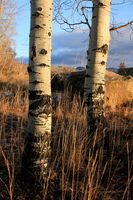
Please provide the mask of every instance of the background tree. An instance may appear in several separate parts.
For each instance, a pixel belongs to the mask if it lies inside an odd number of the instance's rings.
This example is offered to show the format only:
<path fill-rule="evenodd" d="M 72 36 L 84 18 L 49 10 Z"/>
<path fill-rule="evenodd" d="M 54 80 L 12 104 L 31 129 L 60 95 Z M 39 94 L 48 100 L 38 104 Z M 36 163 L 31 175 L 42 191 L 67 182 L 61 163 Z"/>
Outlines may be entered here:
<path fill-rule="evenodd" d="M 127 68 L 127 67 L 124 62 L 121 62 L 119 66 L 119 69 L 123 69 Z"/>
<path fill-rule="evenodd" d="M 14 34 L 14 21 L 16 13 L 16 2 L 12 0 L 8 1 L 9 0 L 0 0 L 0 40 L 5 40 L 3 39 L 7 40 L 7 38 L 11 39 L 11 38 Z"/>
<path fill-rule="evenodd" d="M 93 133 L 97 126 L 99 126 L 100 121 L 102 126 L 103 126 L 102 122 L 104 122 L 104 103 L 105 81 L 105 75 L 108 52 L 110 40 L 110 31 L 114 31 L 125 27 L 133 23 L 133 21 L 131 21 L 126 24 L 118 26 L 114 26 L 110 28 L 110 9 L 111 1 L 107 0 L 96 0 L 92 1 L 80 0 L 69 0 L 71 1 L 58 0 L 55 4 L 55 11 L 56 11 L 54 19 L 61 25 L 61 27 L 67 31 L 72 31 L 76 28 L 80 28 L 85 29 L 85 25 L 87 25 L 89 29 L 89 42 L 87 54 L 87 61 L 85 81 L 84 88 L 84 101 L 87 108 L 87 115 L 88 123 Z M 67 16 L 63 13 L 67 10 Z M 125 3 L 123 1 L 119 3 Z M 116 2 L 115 5 L 119 5 Z"/>
<path fill-rule="evenodd" d="M 33 178 L 35 180 L 42 184 L 47 176 L 48 172 L 48 166 L 50 154 L 51 124 L 51 111 L 52 113 L 51 104 L 51 44 L 52 19 L 52 0 L 47 1 L 41 0 L 31 0 L 31 16 L 30 37 L 29 60 L 29 65 L 28 69 L 29 75 L 29 105 L 28 124 L 27 135 L 25 141 L 25 146 L 23 155 L 22 160 L 22 174 L 26 172 L 26 174 L 30 174 Z"/>
<path fill-rule="evenodd" d="M 87 61 L 86 72 L 84 88 L 84 102 L 87 107 L 87 114 L 89 127 L 91 128 L 91 133 L 93 130 L 94 132 L 96 127 L 99 127 L 99 122 L 104 122 L 104 103 L 105 83 L 105 79 L 106 65 L 110 40 L 110 33 L 109 29 L 110 25 L 110 6 L 111 2 L 108 0 L 96 0 L 98 1 L 94 1 L 93 6 L 92 23 L 91 27 L 89 45 L 89 49 L 87 55 Z"/>
<path fill-rule="evenodd" d="M 13 45 L 13 37 L 15 34 L 14 25 L 14 21 L 16 13 L 16 6 L 14 1 L 13 0 L 7 1 L 9 0 L 1 0 L 0 3 L 0 72 L 2 73 L 6 73 L 10 71 L 10 74 L 14 69 L 13 65 L 12 68 L 9 67 L 13 60 L 15 60 L 15 53 L 12 47 Z"/>

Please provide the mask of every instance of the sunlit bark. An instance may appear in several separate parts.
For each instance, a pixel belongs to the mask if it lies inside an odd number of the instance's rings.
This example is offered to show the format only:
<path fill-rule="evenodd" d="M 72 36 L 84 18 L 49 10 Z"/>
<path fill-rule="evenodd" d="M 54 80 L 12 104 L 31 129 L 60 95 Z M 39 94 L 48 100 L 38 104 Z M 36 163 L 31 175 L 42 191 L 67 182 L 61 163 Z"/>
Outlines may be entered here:
<path fill-rule="evenodd" d="M 49 159 L 51 151 L 50 145 L 51 131 L 51 114 L 52 110 L 51 103 L 51 48 L 52 14 L 52 0 L 45 1 L 43 0 L 31 0 L 31 19 L 30 34 L 29 65 L 28 69 L 29 75 L 29 106 L 28 123 L 28 127 L 27 136 L 25 140 L 25 146 L 22 161 L 22 168 L 32 174 L 35 179 L 42 181 L 44 181 L 47 176 L 49 165 Z"/>
<path fill-rule="evenodd" d="M 104 103 L 105 81 L 105 74 L 108 51 L 110 39 L 110 34 L 109 30 L 110 22 L 110 4 L 111 4 L 110 0 L 96 0 L 92 2 L 94 3 L 93 4 L 92 26 L 91 28 L 89 44 L 89 49 L 87 53 L 87 56 L 88 60 L 85 79 L 84 90 L 84 101 L 87 108 L 88 124 L 91 130 L 91 131 L 95 131 L 95 129 L 100 123 L 103 124 L 104 118 Z"/>

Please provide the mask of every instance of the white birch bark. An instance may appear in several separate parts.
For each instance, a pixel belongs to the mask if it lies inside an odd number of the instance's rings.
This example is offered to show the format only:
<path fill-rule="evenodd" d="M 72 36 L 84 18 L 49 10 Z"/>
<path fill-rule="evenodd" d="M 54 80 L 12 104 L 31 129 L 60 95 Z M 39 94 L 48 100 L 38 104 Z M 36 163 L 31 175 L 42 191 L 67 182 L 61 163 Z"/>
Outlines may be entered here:
<path fill-rule="evenodd" d="M 52 110 L 51 101 L 51 43 L 52 21 L 52 0 L 31 0 L 31 15 L 30 38 L 29 61 L 28 73 L 29 71 L 29 108 L 28 123 L 28 127 L 27 136 L 25 142 L 25 147 L 22 159 L 22 166 L 28 171 L 37 179 L 44 180 L 47 175 L 48 171 L 48 167 L 49 159 L 51 151 L 50 145 L 51 135 L 51 114 Z"/>
<path fill-rule="evenodd" d="M 87 108 L 88 125 L 92 131 L 94 131 L 96 126 L 100 124 L 98 123 L 103 120 L 104 114 L 104 103 L 105 81 L 105 74 L 108 51 L 110 39 L 110 33 L 109 29 L 110 23 L 110 7 L 111 1 L 109 0 L 93 0 L 93 4 L 92 27 L 91 28 L 89 44 L 89 49 L 87 53 L 87 64 L 85 80 L 84 89 L 84 101 Z"/>

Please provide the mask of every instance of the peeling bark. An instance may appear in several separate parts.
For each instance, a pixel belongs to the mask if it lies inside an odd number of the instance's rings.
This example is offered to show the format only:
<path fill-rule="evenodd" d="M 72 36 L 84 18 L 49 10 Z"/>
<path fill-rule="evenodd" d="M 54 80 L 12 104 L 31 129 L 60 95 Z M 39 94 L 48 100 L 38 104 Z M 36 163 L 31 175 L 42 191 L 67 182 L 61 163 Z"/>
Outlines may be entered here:
<path fill-rule="evenodd" d="M 51 100 L 51 45 L 52 9 L 52 0 L 45 1 L 43 0 L 31 0 L 31 17 L 30 36 L 29 65 L 28 69 L 29 77 L 29 105 L 28 126 L 27 135 L 25 140 L 25 144 L 24 151 L 22 159 L 22 174 L 28 172 L 32 175 L 33 179 L 37 181 L 41 184 L 46 181 L 48 173 L 49 166 L 49 162 L 51 151 L 50 145 L 51 141 L 51 115 L 52 111 Z"/>
<path fill-rule="evenodd" d="M 98 126 L 103 126 L 105 121 L 104 114 L 104 102 L 105 80 L 105 75 L 107 58 L 110 39 L 110 34 L 109 30 L 110 22 L 110 7 L 111 1 L 109 0 L 96 0 L 98 1 L 93 1 L 93 7 L 92 26 L 90 34 L 89 49 L 89 51 L 87 51 L 87 60 L 88 60 L 86 68 L 86 73 L 84 87 L 84 100 L 87 110 L 87 114 L 88 124 L 91 133 L 95 132 L 95 130 L 100 127 Z"/>

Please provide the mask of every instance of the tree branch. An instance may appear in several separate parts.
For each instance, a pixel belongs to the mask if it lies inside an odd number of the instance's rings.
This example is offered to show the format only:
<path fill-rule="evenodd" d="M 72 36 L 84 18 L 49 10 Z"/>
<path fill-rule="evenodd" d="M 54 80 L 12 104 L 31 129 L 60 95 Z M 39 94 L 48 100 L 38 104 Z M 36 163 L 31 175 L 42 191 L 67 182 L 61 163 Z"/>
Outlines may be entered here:
<path fill-rule="evenodd" d="M 115 31 L 117 30 L 125 27 L 132 24 L 133 22 L 133 21 L 132 21 L 128 23 L 120 26 L 118 27 L 116 27 L 110 28 L 110 32 Z"/>
<path fill-rule="evenodd" d="M 84 11 L 85 7 L 82 7 L 81 9 L 83 17 L 84 16 L 86 23 L 88 26 L 91 31 L 91 26 L 90 25 L 87 17 Z"/>

